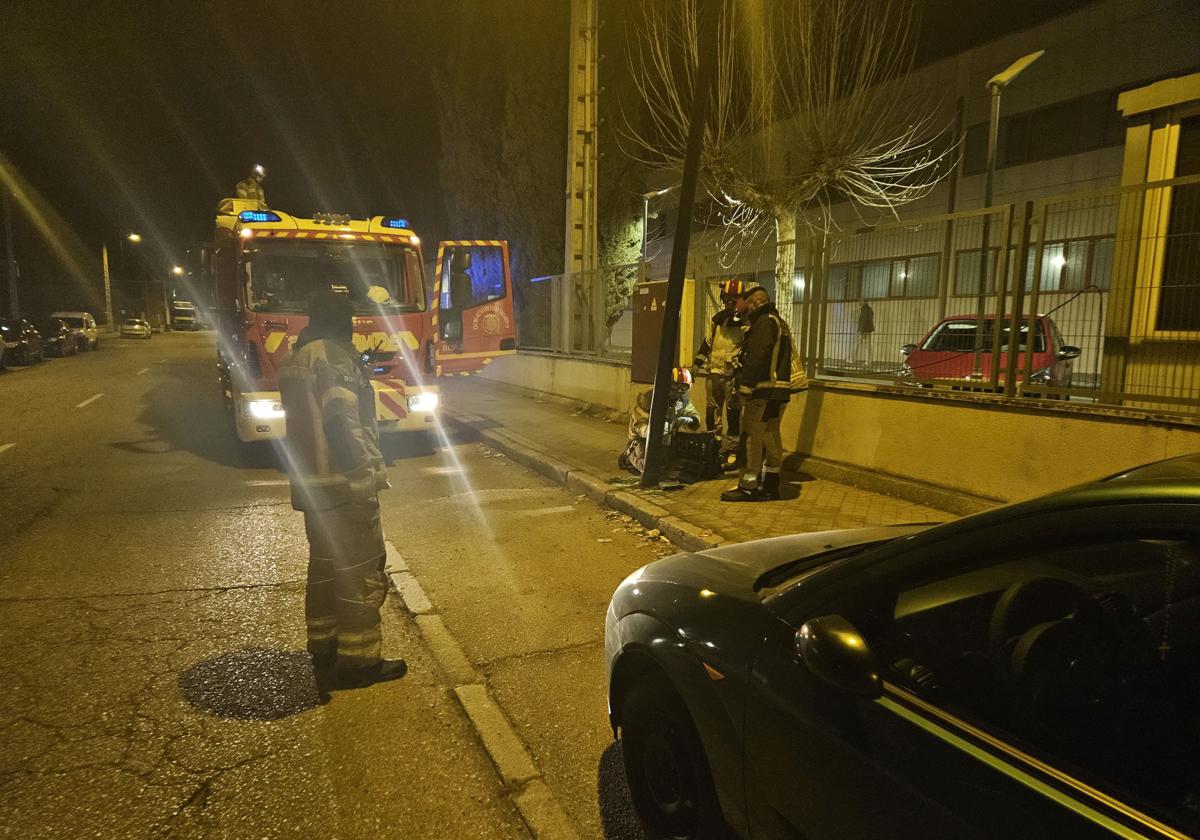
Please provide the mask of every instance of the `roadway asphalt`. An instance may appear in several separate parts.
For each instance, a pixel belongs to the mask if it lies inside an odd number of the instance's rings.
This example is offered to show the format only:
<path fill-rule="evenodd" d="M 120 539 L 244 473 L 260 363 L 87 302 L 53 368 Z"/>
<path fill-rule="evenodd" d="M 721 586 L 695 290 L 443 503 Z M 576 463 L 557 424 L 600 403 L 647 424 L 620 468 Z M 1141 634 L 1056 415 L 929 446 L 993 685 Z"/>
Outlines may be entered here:
<path fill-rule="evenodd" d="M 304 648 L 302 604 L 306 549 L 300 516 L 289 507 L 285 479 L 268 456 L 247 465 L 228 432 L 219 404 L 211 334 L 167 334 L 146 341 L 105 339 L 97 352 L 0 373 L 0 765 L 0 835 L 27 837 L 523 837 L 529 832 L 411 618 L 393 595 L 384 609 L 385 653 L 410 660 L 410 676 L 394 683 L 317 698 Z M 625 575 L 670 547 L 469 439 L 448 434 L 434 447 L 390 444 L 392 490 L 382 496 L 385 529 L 414 576 L 522 739 L 553 794 L 582 837 L 637 838 L 605 714 L 601 626 L 609 593 Z"/>

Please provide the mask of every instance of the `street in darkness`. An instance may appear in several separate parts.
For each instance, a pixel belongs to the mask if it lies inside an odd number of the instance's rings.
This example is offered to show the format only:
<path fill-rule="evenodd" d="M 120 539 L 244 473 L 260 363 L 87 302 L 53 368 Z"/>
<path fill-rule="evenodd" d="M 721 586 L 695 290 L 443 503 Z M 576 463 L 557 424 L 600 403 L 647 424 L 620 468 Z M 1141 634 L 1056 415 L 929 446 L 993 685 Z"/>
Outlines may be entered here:
<path fill-rule="evenodd" d="M 212 378 L 212 334 L 165 334 L 145 343 L 111 341 L 99 352 L 6 374 L 2 470 L 9 488 L 0 511 L 5 547 L 0 573 L 1 680 L 0 824 L 6 836 L 522 837 L 528 832 L 452 689 L 401 600 L 393 592 L 383 609 L 385 653 L 407 658 L 411 673 L 401 682 L 318 697 L 304 643 L 302 598 L 307 550 L 300 518 L 289 506 L 285 476 L 270 463 L 245 468 L 227 430 Z M 435 448 L 394 446 L 389 474 L 395 490 L 382 494 L 385 529 L 440 617 L 523 740 L 581 836 L 633 837 L 620 768 L 605 721 L 602 620 L 608 597 L 622 576 L 665 550 L 596 507 L 448 428 L 449 438 Z"/>

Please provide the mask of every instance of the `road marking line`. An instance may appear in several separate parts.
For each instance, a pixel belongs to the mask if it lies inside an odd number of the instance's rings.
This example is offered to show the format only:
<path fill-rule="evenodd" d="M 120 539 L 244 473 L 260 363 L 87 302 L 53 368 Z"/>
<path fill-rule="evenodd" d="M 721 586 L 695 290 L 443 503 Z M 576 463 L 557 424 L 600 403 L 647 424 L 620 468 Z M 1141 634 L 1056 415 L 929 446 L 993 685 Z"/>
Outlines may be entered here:
<path fill-rule="evenodd" d="M 254 487 L 282 486 L 289 484 L 289 479 L 271 479 L 269 480 L 247 480 L 244 482 L 247 487 Z"/>
<path fill-rule="evenodd" d="M 75 408 L 83 408 L 104 396 L 104 393 L 98 393 L 80 403 L 75 406 Z"/>
<path fill-rule="evenodd" d="M 139 371 L 138 371 L 136 375 L 140 376 L 146 373 L 151 369 L 149 368 L 145 368 Z"/>
<path fill-rule="evenodd" d="M 0 454 L 12 448 L 17 444 L 14 443 L 9 443 L 0 445 Z"/>

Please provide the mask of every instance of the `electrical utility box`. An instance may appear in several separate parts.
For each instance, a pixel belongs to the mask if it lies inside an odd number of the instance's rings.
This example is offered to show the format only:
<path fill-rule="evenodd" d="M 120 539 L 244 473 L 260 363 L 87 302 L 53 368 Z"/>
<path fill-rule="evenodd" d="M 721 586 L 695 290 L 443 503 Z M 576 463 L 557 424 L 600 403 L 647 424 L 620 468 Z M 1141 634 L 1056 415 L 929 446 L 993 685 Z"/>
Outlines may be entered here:
<path fill-rule="evenodd" d="M 658 280 L 638 284 L 634 288 L 632 296 L 633 321 L 632 330 L 631 381 L 637 383 L 653 384 L 656 372 L 667 290 L 667 280 Z M 693 279 L 686 278 L 680 312 L 679 337 L 675 365 L 690 366 L 695 356 L 695 284 Z"/>

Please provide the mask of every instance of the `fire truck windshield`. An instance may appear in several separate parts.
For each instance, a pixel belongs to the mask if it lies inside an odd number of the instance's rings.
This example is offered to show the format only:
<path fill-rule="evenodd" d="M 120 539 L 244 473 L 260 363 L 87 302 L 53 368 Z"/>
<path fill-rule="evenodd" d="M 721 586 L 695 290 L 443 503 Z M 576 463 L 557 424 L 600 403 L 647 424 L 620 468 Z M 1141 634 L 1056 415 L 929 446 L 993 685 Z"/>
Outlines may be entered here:
<path fill-rule="evenodd" d="M 244 264 L 246 299 L 249 309 L 265 312 L 306 312 L 308 298 L 315 292 L 329 288 L 348 293 L 358 312 L 423 311 L 425 295 L 418 252 L 409 246 L 347 241 L 306 242 L 294 240 L 271 241 L 261 238 L 247 252 Z"/>

